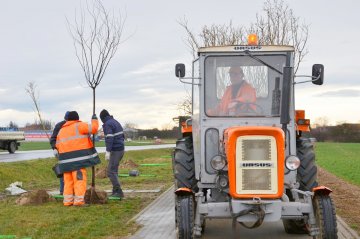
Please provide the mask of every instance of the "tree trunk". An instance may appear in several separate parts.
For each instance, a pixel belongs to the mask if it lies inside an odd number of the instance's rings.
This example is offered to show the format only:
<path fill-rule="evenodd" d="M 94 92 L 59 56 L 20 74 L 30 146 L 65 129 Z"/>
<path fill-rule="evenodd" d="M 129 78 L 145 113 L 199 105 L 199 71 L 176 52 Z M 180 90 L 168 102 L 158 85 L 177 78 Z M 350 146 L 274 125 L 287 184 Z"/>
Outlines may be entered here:
<path fill-rule="evenodd" d="M 92 180 L 91 187 L 94 188 L 95 188 L 95 166 L 92 166 Z M 97 88 L 93 87 L 92 90 L 93 88 L 93 116 L 95 113 L 95 89 Z M 95 134 L 93 134 L 92 137 L 92 139 L 94 147 L 95 147 Z"/>

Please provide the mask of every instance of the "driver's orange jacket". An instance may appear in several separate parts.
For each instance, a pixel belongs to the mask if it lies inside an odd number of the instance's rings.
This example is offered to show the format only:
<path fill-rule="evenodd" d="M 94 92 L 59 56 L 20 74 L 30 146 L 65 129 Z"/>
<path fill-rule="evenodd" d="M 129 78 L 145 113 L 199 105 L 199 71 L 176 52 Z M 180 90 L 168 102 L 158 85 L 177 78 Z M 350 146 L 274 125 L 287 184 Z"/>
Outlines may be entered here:
<path fill-rule="evenodd" d="M 56 140 L 56 147 L 59 153 L 59 160 L 58 164 L 61 172 L 68 172 L 96 165 L 101 162 L 92 141 L 90 137 L 91 135 L 96 133 L 98 129 L 98 120 L 93 118 L 91 124 L 84 123 L 78 120 L 68 121 L 64 124 L 60 130 Z"/>
<path fill-rule="evenodd" d="M 254 88 L 248 83 L 247 82 L 243 82 L 237 93 L 235 97 L 232 96 L 233 87 L 235 86 L 231 85 L 227 87 L 223 96 L 219 104 L 216 109 L 216 112 L 220 115 L 229 115 L 230 105 L 232 102 L 247 103 L 255 103 L 256 101 L 256 92 Z M 255 105 L 249 105 L 251 106 L 249 107 L 254 109 Z"/>

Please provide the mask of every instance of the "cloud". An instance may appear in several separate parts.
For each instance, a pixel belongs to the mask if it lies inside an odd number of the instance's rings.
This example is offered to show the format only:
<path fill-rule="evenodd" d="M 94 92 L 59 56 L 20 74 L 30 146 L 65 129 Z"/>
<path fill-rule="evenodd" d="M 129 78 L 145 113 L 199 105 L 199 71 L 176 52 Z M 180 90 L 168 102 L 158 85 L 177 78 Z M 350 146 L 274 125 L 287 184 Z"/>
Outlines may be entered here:
<path fill-rule="evenodd" d="M 319 94 L 318 94 L 314 96 L 321 97 L 360 97 L 360 89 L 340 89 L 342 90 L 329 91 Z"/>
<path fill-rule="evenodd" d="M 174 66 L 173 62 L 169 61 L 159 61 L 157 62 L 145 65 L 136 70 L 129 72 L 129 75 L 139 75 L 156 74 L 160 74 L 168 72 L 168 70 L 173 68 Z"/>

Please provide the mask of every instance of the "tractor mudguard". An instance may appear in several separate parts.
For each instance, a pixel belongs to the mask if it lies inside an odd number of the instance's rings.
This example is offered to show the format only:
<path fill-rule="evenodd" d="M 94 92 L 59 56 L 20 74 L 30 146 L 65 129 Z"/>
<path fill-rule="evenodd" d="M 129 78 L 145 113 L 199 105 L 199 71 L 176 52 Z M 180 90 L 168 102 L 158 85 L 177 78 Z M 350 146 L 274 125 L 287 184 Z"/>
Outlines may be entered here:
<path fill-rule="evenodd" d="M 324 186 L 317 186 L 319 187 L 315 187 L 311 190 L 314 192 L 314 196 L 318 194 L 328 195 L 333 191 L 329 188 Z"/>
<path fill-rule="evenodd" d="M 193 193 L 194 192 L 190 189 L 185 187 L 180 187 L 182 188 L 178 188 L 175 192 L 175 194 L 179 196 L 192 195 Z"/>

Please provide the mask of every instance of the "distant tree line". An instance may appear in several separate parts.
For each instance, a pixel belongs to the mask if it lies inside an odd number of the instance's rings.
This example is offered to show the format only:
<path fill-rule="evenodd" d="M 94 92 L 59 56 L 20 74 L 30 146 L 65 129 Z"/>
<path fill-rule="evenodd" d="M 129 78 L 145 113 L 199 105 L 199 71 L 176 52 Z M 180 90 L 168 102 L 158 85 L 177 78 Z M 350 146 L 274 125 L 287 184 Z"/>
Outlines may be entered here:
<path fill-rule="evenodd" d="M 27 123 L 24 125 L 26 126 L 20 129 L 24 131 L 35 130 L 44 130 L 45 127 L 45 130 L 52 130 L 53 128 L 53 123 L 49 120 L 43 120 L 43 125 L 40 120 L 35 120 L 35 122 L 31 123 Z"/>
<path fill-rule="evenodd" d="M 353 124 L 345 123 L 340 125 L 332 126 L 325 126 L 317 127 L 313 129 L 311 129 L 310 136 L 316 138 L 317 141 L 323 142 L 327 141 L 336 142 L 349 142 L 360 143 L 360 124 Z"/>
<path fill-rule="evenodd" d="M 159 130 L 158 128 L 148 129 L 139 129 L 138 132 L 138 136 L 145 136 L 148 138 L 155 138 L 153 137 L 162 138 L 179 138 L 179 127 L 174 127 L 171 129 L 167 129 Z"/>

